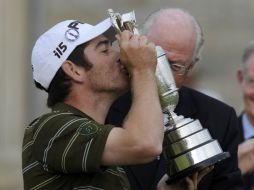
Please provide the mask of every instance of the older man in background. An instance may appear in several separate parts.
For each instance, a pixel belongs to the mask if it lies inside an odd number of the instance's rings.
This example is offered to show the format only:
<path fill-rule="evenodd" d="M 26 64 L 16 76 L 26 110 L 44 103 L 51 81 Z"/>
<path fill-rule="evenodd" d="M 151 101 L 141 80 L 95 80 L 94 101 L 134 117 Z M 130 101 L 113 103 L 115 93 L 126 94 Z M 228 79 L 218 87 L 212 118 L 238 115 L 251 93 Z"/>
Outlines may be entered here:
<path fill-rule="evenodd" d="M 254 189 L 254 138 L 253 140 L 254 134 L 254 41 L 251 41 L 245 49 L 243 53 L 242 62 L 242 68 L 237 71 L 237 77 L 239 85 L 240 85 L 243 96 L 244 104 L 244 109 L 239 118 L 239 123 L 241 138 L 241 142 L 242 142 L 239 146 L 238 156 L 239 160 L 239 166 L 242 172 L 244 179 L 245 189 Z"/>

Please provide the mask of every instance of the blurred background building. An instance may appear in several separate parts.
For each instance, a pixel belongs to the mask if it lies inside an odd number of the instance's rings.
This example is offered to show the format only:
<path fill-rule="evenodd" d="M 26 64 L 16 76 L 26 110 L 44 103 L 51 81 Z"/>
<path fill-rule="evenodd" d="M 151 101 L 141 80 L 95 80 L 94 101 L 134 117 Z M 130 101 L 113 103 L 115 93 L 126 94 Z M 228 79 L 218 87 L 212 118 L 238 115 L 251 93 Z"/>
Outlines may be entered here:
<path fill-rule="evenodd" d="M 117 12 L 124 13 L 135 9 L 137 24 L 142 24 L 146 16 L 152 11 L 165 7 L 177 7 L 186 9 L 198 19 L 204 29 L 205 39 L 205 46 L 202 60 L 197 66 L 194 71 L 194 75 L 191 77 L 192 81 L 190 85 L 214 96 L 233 106 L 239 114 L 242 108 L 242 101 L 236 79 L 236 70 L 240 65 L 242 52 L 247 42 L 254 39 L 254 1 L 248 0 L 162 0 L 70 0 L 0 0 L 0 95 L 0 189 L 7 190 L 22 190 L 23 186 L 21 168 L 21 148 L 24 128 L 28 125 L 31 120 L 38 116 L 47 109 L 45 105 L 46 101 L 46 94 L 41 91 L 35 89 L 33 85 L 30 59 L 31 49 L 37 37 L 51 26 L 56 23 L 65 19 L 76 19 L 94 24 L 107 17 L 107 9 L 111 8 Z"/>

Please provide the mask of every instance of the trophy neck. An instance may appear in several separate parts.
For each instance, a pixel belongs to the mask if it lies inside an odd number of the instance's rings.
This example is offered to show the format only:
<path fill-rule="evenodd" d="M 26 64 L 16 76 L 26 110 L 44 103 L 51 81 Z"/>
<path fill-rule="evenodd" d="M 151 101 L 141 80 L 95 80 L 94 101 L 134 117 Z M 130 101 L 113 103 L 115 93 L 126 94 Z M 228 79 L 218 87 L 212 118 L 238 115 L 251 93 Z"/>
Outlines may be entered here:
<path fill-rule="evenodd" d="M 156 76 L 156 80 L 158 88 L 162 109 L 163 111 L 168 110 L 169 112 L 173 112 L 178 103 L 179 96 L 178 91 L 176 87 L 175 81 L 170 67 L 164 51 L 163 50 L 160 46 L 156 46 L 157 58 Z"/>

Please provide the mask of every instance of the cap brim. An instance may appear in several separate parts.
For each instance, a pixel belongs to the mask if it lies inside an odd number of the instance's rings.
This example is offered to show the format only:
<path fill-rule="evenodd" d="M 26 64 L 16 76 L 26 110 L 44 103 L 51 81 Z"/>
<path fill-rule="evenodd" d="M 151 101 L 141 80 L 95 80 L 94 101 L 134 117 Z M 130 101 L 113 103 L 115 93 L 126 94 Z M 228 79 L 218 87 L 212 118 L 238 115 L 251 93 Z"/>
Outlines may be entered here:
<path fill-rule="evenodd" d="M 111 42 L 115 40 L 116 39 L 115 36 L 116 33 L 112 26 L 112 24 L 110 18 L 107 18 L 93 27 L 90 31 L 86 33 L 85 38 L 86 39 L 80 41 L 87 42 L 95 38 L 100 35 L 104 34 L 105 32 L 105 35 Z"/>

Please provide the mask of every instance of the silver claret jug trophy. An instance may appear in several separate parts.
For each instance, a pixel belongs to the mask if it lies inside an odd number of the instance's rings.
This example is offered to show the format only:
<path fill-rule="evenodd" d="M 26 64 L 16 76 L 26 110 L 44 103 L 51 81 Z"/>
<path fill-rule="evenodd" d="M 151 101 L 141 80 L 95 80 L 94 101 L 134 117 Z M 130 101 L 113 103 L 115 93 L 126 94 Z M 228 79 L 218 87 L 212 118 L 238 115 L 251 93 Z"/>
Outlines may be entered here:
<path fill-rule="evenodd" d="M 181 179 L 194 173 L 195 172 L 212 165 L 230 156 L 229 152 L 224 152 L 217 140 L 212 138 L 208 130 L 203 128 L 198 119 L 185 118 L 181 115 L 179 116 L 174 113 L 174 110 L 178 102 L 179 97 L 171 69 L 168 61 L 163 50 L 160 46 L 156 46 L 157 56 L 157 60 L 156 77 L 162 110 L 164 114 L 164 125 L 165 133 L 164 131 L 163 154 L 165 159 L 166 171 L 169 177 L 167 183 L 171 183 L 177 180 Z M 112 9 L 108 9 L 108 13 L 114 29 L 118 33 L 124 30 L 129 30 L 135 34 L 139 34 L 136 23 L 135 15 L 134 11 L 122 15 L 113 11 Z"/>

